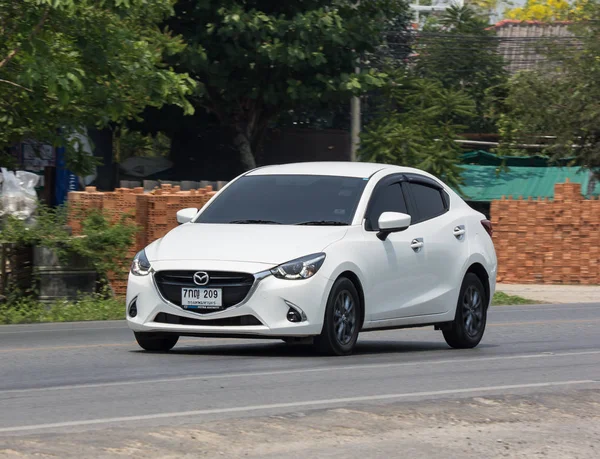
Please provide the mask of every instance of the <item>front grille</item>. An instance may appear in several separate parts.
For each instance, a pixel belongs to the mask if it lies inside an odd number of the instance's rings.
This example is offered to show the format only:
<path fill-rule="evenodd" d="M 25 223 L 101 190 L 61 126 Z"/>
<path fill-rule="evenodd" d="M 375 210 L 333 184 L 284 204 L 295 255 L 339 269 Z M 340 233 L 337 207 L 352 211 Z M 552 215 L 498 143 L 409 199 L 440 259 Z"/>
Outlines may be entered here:
<path fill-rule="evenodd" d="M 160 323 L 187 325 L 198 326 L 242 326 L 263 325 L 257 318 L 251 315 L 245 315 L 236 317 L 204 320 L 188 318 L 161 312 L 155 317 L 154 321 Z"/>
<path fill-rule="evenodd" d="M 197 271 L 158 271 L 154 275 L 157 286 L 162 296 L 170 302 L 181 307 L 181 288 L 222 288 L 222 307 L 218 309 L 202 310 L 203 309 L 194 310 L 192 309 L 188 310 L 196 313 L 203 314 L 220 311 L 236 305 L 243 301 L 249 292 L 254 282 L 254 275 L 246 273 L 214 271 L 205 271 L 209 276 L 209 280 L 208 284 L 200 286 L 194 283 L 193 276 Z"/>

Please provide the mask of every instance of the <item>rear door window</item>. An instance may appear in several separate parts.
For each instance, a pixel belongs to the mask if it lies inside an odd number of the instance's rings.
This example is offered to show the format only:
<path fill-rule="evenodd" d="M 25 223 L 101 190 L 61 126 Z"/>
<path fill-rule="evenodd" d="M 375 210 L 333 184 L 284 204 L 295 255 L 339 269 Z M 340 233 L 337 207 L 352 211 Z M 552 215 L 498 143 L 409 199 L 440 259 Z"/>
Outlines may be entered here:
<path fill-rule="evenodd" d="M 413 215 L 413 223 L 417 223 L 437 217 L 443 214 L 448 210 L 447 201 L 443 195 L 444 191 L 437 188 L 419 183 L 413 183 L 408 184 L 416 210 L 417 215 Z"/>

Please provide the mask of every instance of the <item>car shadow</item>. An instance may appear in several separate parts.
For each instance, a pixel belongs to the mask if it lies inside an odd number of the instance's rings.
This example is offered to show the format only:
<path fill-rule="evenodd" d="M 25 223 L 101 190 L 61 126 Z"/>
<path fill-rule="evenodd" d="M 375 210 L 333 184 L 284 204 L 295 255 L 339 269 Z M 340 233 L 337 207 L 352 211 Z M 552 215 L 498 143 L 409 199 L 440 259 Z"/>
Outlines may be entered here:
<path fill-rule="evenodd" d="M 172 355 L 209 356 L 263 357 L 297 357 L 302 358 L 317 357 L 321 355 L 309 345 L 301 344 L 288 344 L 276 341 L 270 342 L 230 344 L 217 345 L 213 344 L 203 346 L 200 339 L 198 345 L 186 342 L 185 345 L 179 345 L 167 353 Z M 354 352 L 353 356 L 381 354 L 427 353 L 441 351 L 453 351 L 445 342 L 412 341 L 393 341 L 389 340 L 383 341 L 368 340 L 358 342 Z M 494 347 L 496 346 L 482 344 L 477 349 Z M 144 352 L 139 349 L 131 352 Z"/>

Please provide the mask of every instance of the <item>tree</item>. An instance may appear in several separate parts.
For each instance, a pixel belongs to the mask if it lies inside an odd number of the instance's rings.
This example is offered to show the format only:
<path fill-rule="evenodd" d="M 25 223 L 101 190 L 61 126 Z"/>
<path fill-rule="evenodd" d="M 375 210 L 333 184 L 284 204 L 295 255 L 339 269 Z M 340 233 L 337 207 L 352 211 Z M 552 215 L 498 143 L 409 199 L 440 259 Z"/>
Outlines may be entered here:
<path fill-rule="evenodd" d="M 572 2 L 565 0 L 527 0 L 524 6 L 510 9 L 505 12 L 505 16 L 509 19 L 519 20 L 523 21 L 528 20 L 533 20 L 545 22 L 573 20 L 590 19 L 589 13 L 590 7 L 596 0 L 576 0 Z"/>
<path fill-rule="evenodd" d="M 382 32 L 391 20 L 407 11 L 407 3 L 402 0 L 371 0 L 362 2 L 345 0 L 180 0 L 176 7 L 176 16 L 169 21 L 169 28 L 183 36 L 188 46 L 177 62 L 176 68 L 191 75 L 198 83 L 198 89 L 191 100 L 195 107 L 201 107 L 217 116 L 221 125 L 231 130 L 233 140 L 245 169 L 253 168 L 256 164 L 255 156 L 268 123 L 287 110 L 314 103 L 349 99 L 352 94 L 360 94 L 371 88 L 382 86 L 384 74 L 368 69 L 356 75 L 354 68 L 363 54 L 375 50 L 383 40 Z"/>
<path fill-rule="evenodd" d="M 498 42 L 486 21 L 470 7 L 452 6 L 443 13 L 439 19 L 435 19 L 428 23 L 420 36 L 416 39 L 415 50 L 418 55 L 415 72 L 423 77 L 440 81 L 445 88 L 465 91 L 475 101 L 477 116 L 468 120 L 470 129 L 481 132 L 495 131 L 495 119 L 491 118 L 488 111 L 490 93 L 500 88 L 507 78 L 507 73 L 504 68 L 505 63 L 498 51 Z"/>
<path fill-rule="evenodd" d="M 481 11 L 490 12 L 496 9 L 501 1 L 499 0 L 469 0 L 464 3 L 467 5 Z"/>
<path fill-rule="evenodd" d="M 193 89 L 193 82 L 184 74 L 179 74 L 163 64 L 163 57 L 183 51 L 184 45 L 180 39 L 160 30 L 158 25 L 173 12 L 171 0 L 26 0 L 18 2 L 11 0 L 0 0 L 0 123 L 0 148 L 4 148 L 26 138 L 54 144 L 67 143 L 68 150 L 67 165 L 74 173 L 85 174 L 93 164 L 89 157 L 78 152 L 75 145 L 68 142 L 69 134 L 83 127 L 103 127 L 135 117 L 147 106 L 160 106 L 165 103 L 180 105 L 187 113 L 194 110 L 185 97 Z"/>
<path fill-rule="evenodd" d="M 462 182 L 459 164 L 461 150 L 455 141 L 465 126 L 460 124 L 460 120 L 468 119 L 476 115 L 474 102 L 466 92 L 444 88 L 438 81 L 423 79 L 397 72 L 392 79 L 387 91 L 389 106 L 383 108 L 379 117 L 367 126 L 361 137 L 360 155 L 362 159 L 369 161 L 396 164 L 420 168 L 435 175 L 451 185 L 459 189 Z"/>
<path fill-rule="evenodd" d="M 505 149 L 510 149 L 520 143 L 546 143 L 545 151 L 553 158 L 572 158 L 579 166 L 600 172 L 600 22 L 596 20 L 573 26 L 575 35 L 579 41 L 579 46 L 567 45 L 548 45 L 546 51 L 547 61 L 544 67 L 536 71 L 524 72 L 515 76 L 510 83 L 508 96 L 504 102 L 506 112 L 500 123 L 504 133 L 503 142 Z M 600 18 L 600 5 L 596 5 L 592 11 L 593 17 Z"/>

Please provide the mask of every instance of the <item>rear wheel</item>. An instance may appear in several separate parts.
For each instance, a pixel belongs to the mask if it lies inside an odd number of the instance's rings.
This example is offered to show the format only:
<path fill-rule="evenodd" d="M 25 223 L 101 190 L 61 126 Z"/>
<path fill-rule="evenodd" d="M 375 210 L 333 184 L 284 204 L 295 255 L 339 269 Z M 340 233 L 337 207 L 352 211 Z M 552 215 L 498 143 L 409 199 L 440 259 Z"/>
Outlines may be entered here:
<path fill-rule="evenodd" d="M 135 338 L 137 342 L 144 350 L 154 352 L 165 352 L 170 350 L 175 346 L 178 341 L 179 337 L 178 335 L 167 334 L 147 332 L 134 332 Z"/>
<path fill-rule="evenodd" d="M 480 279 L 474 273 L 468 273 L 465 277 L 461 289 L 457 306 L 455 318 L 451 325 L 448 329 L 443 330 L 444 337 L 448 345 L 454 348 L 463 349 L 476 347 L 482 339 L 485 329 L 487 318 L 487 300 L 484 287 Z"/>
<path fill-rule="evenodd" d="M 331 291 L 326 308 L 323 328 L 321 333 L 315 340 L 315 344 L 318 350 L 324 354 L 341 356 L 351 354 L 355 346 L 357 340 L 360 327 L 360 312 L 362 307 L 356 287 L 349 279 L 342 277 L 337 280 L 334 284 Z"/>

